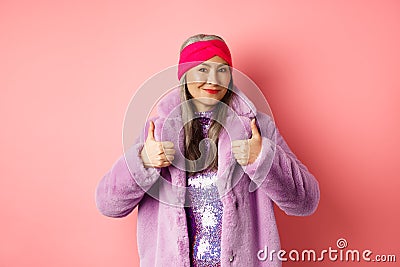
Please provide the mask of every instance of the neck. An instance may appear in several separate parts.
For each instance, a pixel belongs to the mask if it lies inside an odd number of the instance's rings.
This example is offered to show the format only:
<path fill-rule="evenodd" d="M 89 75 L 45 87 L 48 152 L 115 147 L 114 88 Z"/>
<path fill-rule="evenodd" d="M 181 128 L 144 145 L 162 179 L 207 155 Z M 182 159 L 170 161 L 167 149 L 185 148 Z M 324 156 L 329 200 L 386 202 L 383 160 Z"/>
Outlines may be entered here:
<path fill-rule="evenodd" d="M 198 105 L 195 105 L 194 108 L 195 108 L 195 112 L 204 112 L 213 110 L 215 106 Z"/>

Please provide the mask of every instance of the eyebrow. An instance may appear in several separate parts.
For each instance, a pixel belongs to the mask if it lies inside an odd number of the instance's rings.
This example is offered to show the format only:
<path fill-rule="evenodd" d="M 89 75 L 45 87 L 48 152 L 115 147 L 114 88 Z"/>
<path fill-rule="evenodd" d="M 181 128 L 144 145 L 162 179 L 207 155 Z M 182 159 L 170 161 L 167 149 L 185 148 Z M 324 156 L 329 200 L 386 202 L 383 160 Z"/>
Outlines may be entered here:
<path fill-rule="evenodd" d="M 226 63 L 221 63 L 217 65 L 217 67 L 224 66 L 230 66 Z M 199 65 L 204 65 L 208 67 L 210 67 L 212 66 L 206 63 L 202 63 Z"/>

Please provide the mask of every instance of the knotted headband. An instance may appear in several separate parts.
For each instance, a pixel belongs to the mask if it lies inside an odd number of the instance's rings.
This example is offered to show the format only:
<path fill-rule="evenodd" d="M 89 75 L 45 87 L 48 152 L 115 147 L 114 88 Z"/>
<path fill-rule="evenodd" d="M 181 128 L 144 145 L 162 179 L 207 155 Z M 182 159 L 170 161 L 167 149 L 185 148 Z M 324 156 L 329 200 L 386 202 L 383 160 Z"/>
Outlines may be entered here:
<path fill-rule="evenodd" d="M 206 41 L 199 41 L 191 44 L 187 46 L 182 50 L 180 54 L 180 58 L 178 68 L 178 79 L 180 80 L 184 73 L 190 69 L 211 58 L 215 56 L 218 56 L 225 60 L 228 64 L 228 65 L 232 67 L 232 61 L 230 52 L 225 42 L 218 40 L 208 40 Z"/>

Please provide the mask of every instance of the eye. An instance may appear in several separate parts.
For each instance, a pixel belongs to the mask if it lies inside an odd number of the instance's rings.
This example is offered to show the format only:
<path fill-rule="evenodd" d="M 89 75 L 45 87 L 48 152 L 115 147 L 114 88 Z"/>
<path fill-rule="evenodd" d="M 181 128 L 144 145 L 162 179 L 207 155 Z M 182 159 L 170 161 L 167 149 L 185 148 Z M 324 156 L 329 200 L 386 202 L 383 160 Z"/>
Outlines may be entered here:
<path fill-rule="evenodd" d="M 203 67 L 197 70 L 201 71 L 199 72 L 206 72 L 207 70 L 207 69 Z"/>
<path fill-rule="evenodd" d="M 226 67 L 222 67 L 224 68 L 221 68 L 217 71 L 222 72 L 227 72 L 228 71 Z"/>

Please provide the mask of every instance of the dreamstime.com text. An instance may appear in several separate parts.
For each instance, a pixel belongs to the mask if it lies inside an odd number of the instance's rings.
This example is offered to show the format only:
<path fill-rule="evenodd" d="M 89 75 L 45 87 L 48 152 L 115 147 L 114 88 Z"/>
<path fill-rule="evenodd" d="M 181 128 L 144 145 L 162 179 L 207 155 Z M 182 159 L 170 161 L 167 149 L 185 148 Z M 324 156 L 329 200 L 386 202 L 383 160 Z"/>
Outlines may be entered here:
<path fill-rule="evenodd" d="M 291 250 L 288 252 L 284 250 L 278 250 L 280 251 L 273 250 L 269 251 L 267 246 L 257 252 L 257 256 L 258 260 L 263 261 L 272 261 L 279 260 L 284 262 L 288 261 L 299 262 L 313 261 L 314 262 L 321 262 L 327 260 L 334 262 L 339 261 L 354 262 L 358 262 L 362 261 L 367 262 L 396 262 L 396 257 L 394 254 L 382 255 L 373 255 L 373 252 L 370 250 L 345 249 L 348 245 L 347 240 L 343 238 L 339 238 L 336 243 L 337 249 L 330 247 L 327 249 L 322 250 L 318 252 L 312 249 L 308 249 L 300 251 L 296 250 Z"/>

